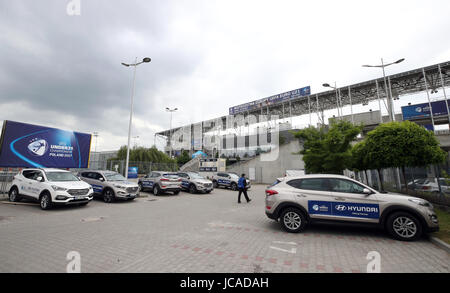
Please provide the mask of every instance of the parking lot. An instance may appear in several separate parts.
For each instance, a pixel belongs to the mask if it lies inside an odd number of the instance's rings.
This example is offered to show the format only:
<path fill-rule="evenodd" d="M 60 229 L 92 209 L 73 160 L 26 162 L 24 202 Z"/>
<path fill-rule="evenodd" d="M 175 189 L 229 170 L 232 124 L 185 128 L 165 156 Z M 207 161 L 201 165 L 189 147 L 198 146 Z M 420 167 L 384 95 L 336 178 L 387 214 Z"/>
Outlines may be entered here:
<path fill-rule="evenodd" d="M 450 272 L 450 255 L 426 239 L 411 243 L 392 240 L 382 231 L 361 228 L 319 225 L 310 227 L 305 233 L 291 234 L 281 231 L 279 224 L 267 218 L 264 212 L 264 185 L 256 185 L 248 192 L 253 202 L 237 204 L 237 192 L 217 188 L 210 194 L 190 194 L 182 191 L 178 196 L 170 195 L 155 196 L 141 192 L 141 197 L 133 201 L 108 204 L 96 199 L 84 207 L 65 207 L 43 212 L 36 204 L 21 203 L 14 205 L 2 200 L 0 204 L 0 272 L 66 272 L 68 251 L 76 251 L 81 254 L 81 272 L 218 272 L 241 273 L 251 272 L 328 272 L 365 273 L 368 262 L 366 258 L 369 251 L 378 251 L 381 256 L 381 272 Z"/>

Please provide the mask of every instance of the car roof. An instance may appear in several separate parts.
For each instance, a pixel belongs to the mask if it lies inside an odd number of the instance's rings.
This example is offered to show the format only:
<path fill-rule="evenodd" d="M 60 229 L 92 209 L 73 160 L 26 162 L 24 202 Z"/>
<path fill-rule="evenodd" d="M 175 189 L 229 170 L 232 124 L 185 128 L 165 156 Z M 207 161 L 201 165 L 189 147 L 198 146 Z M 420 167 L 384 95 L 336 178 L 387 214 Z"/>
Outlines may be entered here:
<path fill-rule="evenodd" d="M 40 170 L 46 172 L 71 172 L 66 170 L 54 168 L 26 168 L 21 171 L 34 170 Z"/>
<path fill-rule="evenodd" d="M 342 175 L 332 174 L 308 174 L 308 175 L 290 176 L 282 177 L 280 177 L 285 179 L 283 180 L 292 179 L 299 179 L 316 178 L 334 178 L 347 179 L 351 179 L 350 177 Z"/>

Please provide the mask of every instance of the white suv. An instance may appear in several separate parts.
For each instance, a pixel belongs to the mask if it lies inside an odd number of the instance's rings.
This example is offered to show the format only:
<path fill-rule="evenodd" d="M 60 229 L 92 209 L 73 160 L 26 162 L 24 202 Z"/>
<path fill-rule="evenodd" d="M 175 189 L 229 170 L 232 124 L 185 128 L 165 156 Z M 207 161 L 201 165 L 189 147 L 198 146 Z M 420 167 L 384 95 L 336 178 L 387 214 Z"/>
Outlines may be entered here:
<path fill-rule="evenodd" d="M 34 200 L 39 202 L 42 209 L 46 210 L 55 205 L 87 205 L 93 198 L 93 190 L 91 186 L 85 182 L 81 181 L 79 178 L 68 171 L 56 169 L 45 169 L 25 169 L 15 175 L 9 193 L 9 200 L 13 202 L 19 201 L 23 198 Z"/>

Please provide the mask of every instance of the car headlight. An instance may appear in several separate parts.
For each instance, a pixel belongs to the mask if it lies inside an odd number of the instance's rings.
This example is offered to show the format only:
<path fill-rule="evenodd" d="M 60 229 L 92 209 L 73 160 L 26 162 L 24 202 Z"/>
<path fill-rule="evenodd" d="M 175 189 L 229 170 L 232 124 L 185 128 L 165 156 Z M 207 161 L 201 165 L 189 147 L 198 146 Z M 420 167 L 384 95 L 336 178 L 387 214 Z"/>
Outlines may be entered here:
<path fill-rule="evenodd" d="M 407 199 L 411 202 L 415 203 L 419 205 L 427 207 L 431 207 L 431 205 L 428 201 L 420 199 L 412 198 Z"/>
<path fill-rule="evenodd" d="M 61 187 L 54 185 L 51 186 L 54 191 L 66 191 L 69 189 Z"/>

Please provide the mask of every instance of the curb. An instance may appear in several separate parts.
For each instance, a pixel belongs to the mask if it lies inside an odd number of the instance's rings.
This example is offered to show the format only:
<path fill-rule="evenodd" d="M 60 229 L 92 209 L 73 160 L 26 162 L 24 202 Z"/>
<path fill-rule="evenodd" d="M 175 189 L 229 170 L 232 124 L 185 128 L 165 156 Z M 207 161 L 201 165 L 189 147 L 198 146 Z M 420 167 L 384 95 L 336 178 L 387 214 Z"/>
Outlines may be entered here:
<path fill-rule="evenodd" d="M 431 242 L 443 249 L 448 253 L 450 253 L 450 245 L 443 241 L 435 237 L 431 236 L 430 239 Z"/>

